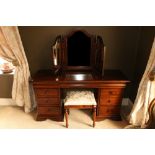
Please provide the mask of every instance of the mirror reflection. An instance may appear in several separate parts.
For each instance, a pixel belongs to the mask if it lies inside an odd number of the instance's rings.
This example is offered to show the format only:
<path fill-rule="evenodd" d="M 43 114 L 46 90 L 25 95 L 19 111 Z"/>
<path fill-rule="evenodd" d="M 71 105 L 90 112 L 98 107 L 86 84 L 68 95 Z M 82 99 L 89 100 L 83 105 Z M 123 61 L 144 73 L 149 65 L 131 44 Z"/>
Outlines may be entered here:
<path fill-rule="evenodd" d="M 61 48 L 60 43 L 60 38 L 57 38 L 55 43 L 52 47 L 52 51 L 53 63 L 54 66 L 60 65 L 60 61 L 59 60 Z"/>

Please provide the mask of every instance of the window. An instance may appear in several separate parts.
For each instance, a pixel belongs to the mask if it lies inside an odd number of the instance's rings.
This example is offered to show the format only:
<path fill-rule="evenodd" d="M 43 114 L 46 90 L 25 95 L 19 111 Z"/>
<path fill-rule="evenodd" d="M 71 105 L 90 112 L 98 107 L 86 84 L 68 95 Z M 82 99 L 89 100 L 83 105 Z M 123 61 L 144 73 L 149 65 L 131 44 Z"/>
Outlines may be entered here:
<path fill-rule="evenodd" d="M 14 68 L 15 68 L 12 63 L 7 61 L 0 57 L 0 74 L 10 73 L 14 73 Z"/>

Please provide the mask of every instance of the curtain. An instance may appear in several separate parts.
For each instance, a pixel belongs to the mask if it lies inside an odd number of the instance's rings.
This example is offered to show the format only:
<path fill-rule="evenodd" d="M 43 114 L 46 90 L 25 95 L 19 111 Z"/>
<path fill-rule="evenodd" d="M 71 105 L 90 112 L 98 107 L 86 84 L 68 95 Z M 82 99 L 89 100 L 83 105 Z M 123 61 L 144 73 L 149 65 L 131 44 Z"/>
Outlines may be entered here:
<path fill-rule="evenodd" d="M 22 43 L 19 32 L 17 27 L 13 26 L 1 26 L 0 29 L 0 57 L 10 62 L 12 62 L 15 67 L 15 71 L 12 89 L 12 98 L 18 106 L 23 106 L 25 111 L 25 112 L 29 112 L 33 109 L 33 105 L 32 102 L 34 97 L 34 93 L 32 89 L 32 87 L 29 83 L 30 78 L 30 73 L 28 64 L 24 49 Z M 31 94 L 32 96 L 29 95 Z"/>
<path fill-rule="evenodd" d="M 155 37 L 154 39 L 153 45 L 152 47 L 148 61 L 145 71 L 143 75 L 140 83 L 139 86 L 136 98 L 134 104 L 134 105 L 131 112 L 129 116 L 129 123 L 135 126 L 139 126 L 144 129 L 149 119 L 148 108 L 148 107 L 151 102 L 155 97 L 155 81 L 151 81 L 149 77 L 153 74 L 155 75 Z"/>

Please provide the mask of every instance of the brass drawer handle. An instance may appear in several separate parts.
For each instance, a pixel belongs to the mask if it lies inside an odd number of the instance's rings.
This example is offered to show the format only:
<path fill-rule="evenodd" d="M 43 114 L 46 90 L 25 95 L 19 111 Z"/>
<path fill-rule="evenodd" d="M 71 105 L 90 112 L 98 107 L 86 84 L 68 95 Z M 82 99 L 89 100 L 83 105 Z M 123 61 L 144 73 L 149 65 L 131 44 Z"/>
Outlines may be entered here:
<path fill-rule="evenodd" d="M 114 93 L 111 91 L 109 91 L 109 94 L 112 95 Z"/>
<path fill-rule="evenodd" d="M 108 104 L 109 103 L 112 101 L 108 100 Z"/>
<path fill-rule="evenodd" d="M 111 109 L 107 109 L 107 112 L 111 112 Z"/>
<path fill-rule="evenodd" d="M 111 95 L 115 95 L 118 94 L 114 91 L 109 91 L 109 94 Z"/>

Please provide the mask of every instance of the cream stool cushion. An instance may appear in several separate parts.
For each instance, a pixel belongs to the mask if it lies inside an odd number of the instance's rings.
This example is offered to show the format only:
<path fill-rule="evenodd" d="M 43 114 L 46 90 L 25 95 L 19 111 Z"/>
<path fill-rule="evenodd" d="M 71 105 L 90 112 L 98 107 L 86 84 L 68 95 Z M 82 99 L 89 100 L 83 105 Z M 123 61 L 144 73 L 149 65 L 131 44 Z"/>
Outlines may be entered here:
<path fill-rule="evenodd" d="M 64 104 L 65 106 L 70 105 L 97 105 L 94 95 L 95 94 L 91 91 L 87 91 L 83 90 L 83 91 L 74 90 L 72 91 L 67 91 L 66 98 L 64 100 Z"/>

